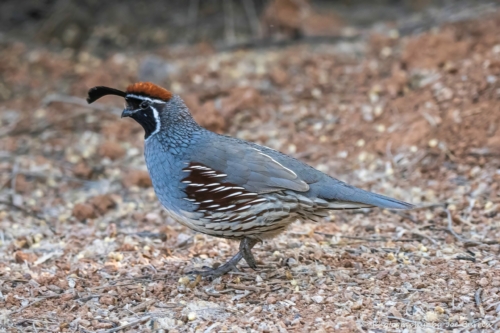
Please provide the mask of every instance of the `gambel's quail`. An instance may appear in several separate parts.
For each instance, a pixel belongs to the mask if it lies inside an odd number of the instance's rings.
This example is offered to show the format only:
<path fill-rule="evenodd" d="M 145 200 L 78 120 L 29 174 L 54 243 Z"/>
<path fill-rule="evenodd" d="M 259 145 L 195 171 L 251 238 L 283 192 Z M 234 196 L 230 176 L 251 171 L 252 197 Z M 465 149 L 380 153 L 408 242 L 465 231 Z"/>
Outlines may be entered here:
<path fill-rule="evenodd" d="M 234 269 L 243 257 L 251 268 L 256 269 L 255 260 L 251 252 L 252 247 L 263 239 L 277 235 L 296 219 L 316 221 L 328 215 L 328 210 L 352 209 L 368 207 L 378 207 L 390 209 L 410 209 L 412 205 L 395 199 L 356 188 L 329 176 L 298 160 L 267 147 L 211 132 L 196 123 L 182 99 L 163 88 L 148 82 L 131 84 L 125 91 L 100 86 L 89 89 L 87 101 L 91 103 L 106 95 L 116 95 L 125 98 L 126 106 L 121 117 L 131 117 L 145 129 L 145 158 L 156 195 L 161 203 L 175 220 L 196 231 L 217 237 L 240 240 L 239 252 L 225 264 L 213 269 L 196 273 L 205 276 L 217 277 Z"/>

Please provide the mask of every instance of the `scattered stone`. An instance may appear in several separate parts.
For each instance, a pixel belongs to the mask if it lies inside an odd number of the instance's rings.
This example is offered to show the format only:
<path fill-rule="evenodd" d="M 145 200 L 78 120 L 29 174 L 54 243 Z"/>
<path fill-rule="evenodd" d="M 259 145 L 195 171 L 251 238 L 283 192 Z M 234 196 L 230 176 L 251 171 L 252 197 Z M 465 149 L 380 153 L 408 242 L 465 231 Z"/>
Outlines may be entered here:
<path fill-rule="evenodd" d="M 137 186 L 143 188 L 147 188 L 152 186 L 152 182 L 150 176 L 148 172 L 144 170 L 131 170 L 123 176 L 122 182 L 125 187 Z"/>
<path fill-rule="evenodd" d="M 108 141 L 104 143 L 99 147 L 99 155 L 103 157 L 106 157 L 112 160 L 115 160 L 120 158 L 124 156 L 126 152 L 124 148 L 118 143 L 113 141 Z"/>
<path fill-rule="evenodd" d="M 322 304 L 324 301 L 324 297 L 319 295 L 317 295 L 310 298 L 314 301 L 314 302 L 318 304 Z"/>
<path fill-rule="evenodd" d="M 27 253 L 22 251 L 16 251 L 14 254 L 14 258 L 17 263 L 22 264 L 26 262 L 31 263 L 35 262 L 38 258 L 35 254 L 31 253 Z"/>
<path fill-rule="evenodd" d="M 97 213 L 96 210 L 93 205 L 85 203 L 81 203 L 75 205 L 72 211 L 72 215 L 80 221 L 83 221 L 87 219 L 92 219 L 97 217 Z"/>
<path fill-rule="evenodd" d="M 116 206 L 115 202 L 110 195 L 101 195 L 91 198 L 89 201 L 90 204 L 93 205 L 99 214 L 103 215 L 108 211 Z"/>

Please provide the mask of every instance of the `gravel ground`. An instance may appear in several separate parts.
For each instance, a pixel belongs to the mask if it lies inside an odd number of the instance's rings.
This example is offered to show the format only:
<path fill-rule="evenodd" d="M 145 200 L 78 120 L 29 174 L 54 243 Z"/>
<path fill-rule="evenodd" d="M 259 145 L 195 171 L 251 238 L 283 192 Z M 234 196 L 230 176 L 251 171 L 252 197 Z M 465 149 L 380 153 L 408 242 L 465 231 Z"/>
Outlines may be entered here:
<path fill-rule="evenodd" d="M 100 59 L 89 53 L 57 52 L 13 42 L 3 43 L 0 56 L 0 328 L 9 332 L 310 332 L 362 332 L 426 331 L 480 332 L 500 330 L 500 217 L 500 13 L 492 13 L 475 20 L 450 24 L 416 36 L 400 37 L 397 30 L 381 29 L 358 41 L 332 44 L 300 44 L 279 48 L 216 53 L 207 44 L 160 49 L 153 53 L 116 53 Z M 83 99 L 89 86 L 106 85 L 121 88 L 139 79 L 155 80 L 184 98 L 201 124 L 215 131 L 254 141 L 294 156 L 327 173 L 358 186 L 417 204 L 419 208 L 406 212 L 367 210 L 336 212 L 322 223 L 296 222 L 283 234 L 256 246 L 254 252 L 260 268 L 255 272 L 242 263 L 240 271 L 209 282 L 185 273 L 191 270 L 224 262 L 237 251 L 237 243 L 193 233 L 168 217 L 157 201 L 143 161 L 143 130 L 130 119 L 119 120 L 120 106 L 115 98 L 105 99 L 89 108 Z"/>

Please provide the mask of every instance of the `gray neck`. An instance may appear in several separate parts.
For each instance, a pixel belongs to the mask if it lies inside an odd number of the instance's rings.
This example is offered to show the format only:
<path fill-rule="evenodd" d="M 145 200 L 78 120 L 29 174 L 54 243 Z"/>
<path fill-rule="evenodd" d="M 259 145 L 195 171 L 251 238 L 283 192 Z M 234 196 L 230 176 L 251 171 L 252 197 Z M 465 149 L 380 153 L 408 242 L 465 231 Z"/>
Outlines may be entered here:
<path fill-rule="evenodd" d="M 188 147 L 196 141 L 200 133 L 206 130 L 197 124 L 192 117 L 188 109 L 179 96 L 175 96 L 168 102 L 167 110 L 163 110 L 161 118 L 161 128 L 159 132 L 154 135 L 165 150 L 175 155 L 183 153 Z"/>

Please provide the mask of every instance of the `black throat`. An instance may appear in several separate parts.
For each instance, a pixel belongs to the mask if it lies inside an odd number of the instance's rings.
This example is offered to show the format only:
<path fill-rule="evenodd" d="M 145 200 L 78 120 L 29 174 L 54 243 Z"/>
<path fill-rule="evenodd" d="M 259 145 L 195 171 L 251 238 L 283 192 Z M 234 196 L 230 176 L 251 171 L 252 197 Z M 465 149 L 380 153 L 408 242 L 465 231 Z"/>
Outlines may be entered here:
<path fill-rule="evenodd" d="M 147 139 L 160 128 L 160 122 L 159 111 L 157 107 L 154 103 L 144 100 L 137 98 L 126 98 L 129 110 L 137 110 L 129 115 L 129 116 L 139 123 L 145 131 L 145 139 Z"/>
<path fill-rule="evenodd" d="M 137 111 L 132 114 L 131 117 L 140 124 L 143 128 L 145 132 L 145 139 L 147 139 L 160 127 L 159 121 L 160 121 L 158 116 L 155 117 L 155 113 L 151 106 L 146 109 Z"/>

